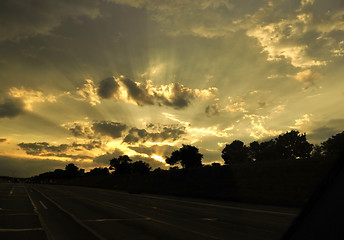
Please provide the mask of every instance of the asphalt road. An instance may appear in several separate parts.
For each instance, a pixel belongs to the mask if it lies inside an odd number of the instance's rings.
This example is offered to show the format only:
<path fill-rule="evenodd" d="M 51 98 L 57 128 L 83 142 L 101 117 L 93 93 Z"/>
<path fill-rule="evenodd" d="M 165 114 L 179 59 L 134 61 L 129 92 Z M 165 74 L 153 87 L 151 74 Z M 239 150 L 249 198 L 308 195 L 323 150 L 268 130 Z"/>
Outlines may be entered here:
<path fill-rule="evenodd" d="M 129 239 L 141 240 L 146 239 L 228 239 L 232 240 L 241 239 L 261 239 L 265 240 L 272 239 L 279 239 L 288 228 L 298 213 L 298 209 L 235 203 L 141 194 L 136 194 L 100 189 L 86 188 L 69 186 L 20 184 L 7 183 L 9 184 L 0 184 L 0 239 L 47 239 L 51 240 L 84 239 L 118 239 L 122 240 Z"/>

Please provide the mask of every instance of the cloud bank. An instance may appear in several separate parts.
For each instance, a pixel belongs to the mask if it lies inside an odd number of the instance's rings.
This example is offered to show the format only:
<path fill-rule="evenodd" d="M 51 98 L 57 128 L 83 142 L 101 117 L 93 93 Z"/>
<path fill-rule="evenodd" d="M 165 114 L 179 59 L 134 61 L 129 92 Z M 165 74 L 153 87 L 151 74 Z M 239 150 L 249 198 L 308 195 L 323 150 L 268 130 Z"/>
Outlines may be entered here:
<path fill-rule="evenodd" d="M 188 107 L 194 99 L 208 99 L 214 97 L 217 91 L 216 87 L 205 89 L 191 89 L 179 83 L 172 83 L 167 85 L 155 86 L 148 79 L 145 83 L 135 82 L 125 77 L 115 78 L 112 77 L 101 80 L 97 88 L 93 81 L 89 79 L 87 81 L 82 88 L 78 89 L 77 92 L 79 99 L 88 102 L 94 106 L 102 101 L 100 99 L 112 99 L 112 100 L 135 104 L 139 106 L 151 105 L 171 107 L 177 109 L 182 109 Z"/>
<path fill-rule="evenodd" d="M 79 153 L 85 150 L 89 151 L 98 148 L 102 145 L 100 141 L 92 141 L 87 143 L 81 143 L 83 144 L 72 142 L 74 143 L 68 144 L 52 145 L 47 142 L 43 142 L 25 143 L 23 142 L 18 144 L 19 147 L 27 153 L 25 154 L 36 156 L 49 156 L 69 158 L 76 159 L 88 159 L 91 157 L 88 155 L 83 155 Z"/>

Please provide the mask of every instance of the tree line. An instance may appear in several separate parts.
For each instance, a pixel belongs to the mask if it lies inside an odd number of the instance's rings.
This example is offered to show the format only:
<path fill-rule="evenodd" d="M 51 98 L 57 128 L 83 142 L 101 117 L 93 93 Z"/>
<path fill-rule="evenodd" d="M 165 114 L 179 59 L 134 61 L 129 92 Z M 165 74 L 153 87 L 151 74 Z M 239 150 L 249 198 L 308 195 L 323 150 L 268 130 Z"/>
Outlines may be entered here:
<path fill-rule="evenodd" d="M 313 145 L 307 141 L 306 134 L 302 134 L 297 130 L 291 130 L 272 139 L 262 142 L 254 141 L 246 146 L 241 140 L 235 140 L 229 144 L 226 144 L 221 153 L 224 165 L 228 165 L 253 162 L 259 162 L 285 160 L 305 160 L 309 159 L 320 160 L 334 160 L 338 158 L 344 146 L 344 131 L 335 135 L 318 145 Z M 143 161 L 132 161 L 129 156 L 125 155 L 120 156 L 109 161 L 109 167 L 95 167 L 85 174 L 84 169 L 80 169 L 72 163 L 66 165 L 65 170 L 57 169 L 52 172 L 47 172 L 31 178 L 36 181 L 44 179 L 58 179 L 73 178 L 83 176 L 120 175 L 136 174 L 143 175 L 149 174 L 152 170 L 151 166 L 147 163 Z M 196 169 L 204 166 L 202 162 L 203 156 L 195 146 L 183 144 L 181 148 L 172 152 L 170 156 L 166 156 L 166 163 L 170 165 L 170 170 L 178 169 L 180 165 L 184 169 Z M 222 166 L 218 163 L 213 163 L 212 166 Z M 153 171 L 163 171 L 159 167 Z"/>

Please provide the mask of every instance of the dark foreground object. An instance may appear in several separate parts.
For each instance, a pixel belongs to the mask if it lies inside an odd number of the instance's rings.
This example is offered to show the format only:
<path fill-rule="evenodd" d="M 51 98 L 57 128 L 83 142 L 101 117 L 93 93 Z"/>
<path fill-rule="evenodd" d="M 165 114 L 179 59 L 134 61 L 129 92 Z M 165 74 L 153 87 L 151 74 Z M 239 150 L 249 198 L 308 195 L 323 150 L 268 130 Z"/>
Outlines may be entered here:
<path fill-rule="evenodd" d="M 344 160 L 344 151 L 334 164 L 329 172 L 325 176 L 323 180 L 301 212 L 283 238 L 283 240 L 310 239 L 344 239 Z"/>
<path fill-rule="evenodd" d="M 173 197 L 165 197 L 142 194 L 133 194 L 109 190 L 67 186 L 16 184 L 0 184 L 0 239 L 52 239 L 56 240 L 63 239 L 150 239 L 246 239 L 252 240 L 257 239 L 280 239 L 297 215 L 299 209 L 270 206 L 257 205 Z"/>

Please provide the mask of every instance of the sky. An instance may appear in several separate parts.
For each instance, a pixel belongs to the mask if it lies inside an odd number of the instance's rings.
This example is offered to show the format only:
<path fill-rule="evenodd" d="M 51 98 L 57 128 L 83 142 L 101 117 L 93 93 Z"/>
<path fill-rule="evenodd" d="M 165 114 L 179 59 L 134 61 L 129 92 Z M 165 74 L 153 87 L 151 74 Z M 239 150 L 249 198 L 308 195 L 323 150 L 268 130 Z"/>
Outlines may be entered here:
<path fill-rule="evenodd" d="M 63 167 L 70 162 L 87 170 L 96 167 L 108 167 L 110 159 L 127 153 L 133 160 L 144 160 L 154 168 L 167 168 L 164 159 L 184 144 L 196 145 L 204 156 L 203 163 L 222 162 L 221 150 L 234 140 L 240 140 L 247 144 L 253 141 L 263 141 L 294 129 L 306 134 L 310 143 L 317 144 L 344 130 L 344 4 L 343 0 L 272 0 L 239 0 L 159 0 L 4 0 L 0 4 L 0 175 L 26 177 Z"/>

